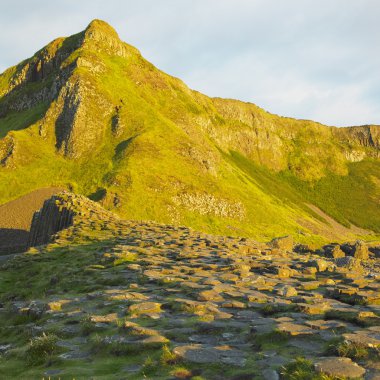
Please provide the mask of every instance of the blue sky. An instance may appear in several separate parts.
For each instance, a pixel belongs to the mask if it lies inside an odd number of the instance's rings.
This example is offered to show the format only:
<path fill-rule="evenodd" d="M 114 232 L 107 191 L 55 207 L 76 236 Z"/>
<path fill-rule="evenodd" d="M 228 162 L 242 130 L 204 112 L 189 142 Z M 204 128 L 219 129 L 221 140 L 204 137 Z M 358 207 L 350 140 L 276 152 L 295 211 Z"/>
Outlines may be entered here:
<path fill-rule="evenodd" d="M 137 47 L 147 59 L 161 69 L 184 80 L 190 87 L 208 95 L 234 98 L 255 103 L 273 113 L 300 118 L 310 119 L 337 126 L 368 124 L 380 124 L 380 1 L 376 0 L 136 0 L 64 0 L 58 1 L 36 0 L 32 1 L 22 0 L 15 1 L 1 0 L 0 22 L 3 30 L 0 35 L 0 72 L 29 56 L 56 37 L 69 35 L 84 29 L 92 19 L 99 18 L 108 22 L 116 29 L 123 40 Z"/>

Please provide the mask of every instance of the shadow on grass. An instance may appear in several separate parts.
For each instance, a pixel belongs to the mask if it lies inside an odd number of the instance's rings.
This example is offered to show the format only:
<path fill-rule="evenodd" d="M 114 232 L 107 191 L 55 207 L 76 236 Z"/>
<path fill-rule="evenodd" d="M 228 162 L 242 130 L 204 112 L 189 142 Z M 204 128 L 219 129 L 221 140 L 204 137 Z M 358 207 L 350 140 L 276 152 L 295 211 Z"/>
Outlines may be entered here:
<path fill-rule="evenodd" d="M 25 252 L 29 236 L 29 231 L 21 229 L 4 228 L 0 228 L 0 255 L 5 255 L 14 253 Z"/>

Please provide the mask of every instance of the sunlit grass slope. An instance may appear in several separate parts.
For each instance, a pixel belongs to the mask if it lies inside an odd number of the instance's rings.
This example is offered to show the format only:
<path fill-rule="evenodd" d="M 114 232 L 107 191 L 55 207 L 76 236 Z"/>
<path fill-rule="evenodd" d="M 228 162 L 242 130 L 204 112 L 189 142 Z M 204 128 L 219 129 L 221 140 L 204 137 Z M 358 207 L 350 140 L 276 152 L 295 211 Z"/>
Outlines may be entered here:
<path fill-rule="evenodd" d="M 357 138 L 357 132 L 342 131 L 310 121 L 302 121 L 273 115 L 252 104 L 229 100 L 210 98 L 190 89 L 180 80 L 163 73 L 145 60 L 135 48 L 120 41 L 112 28 L 100 21 L 93 21 L 85 31 L 69 38 L 56 40 L 31 58 L 0 75 L 0 134 L 0 204 L 37 188 L 49 186 L 63 186 L 97 200 L 123 217 L 188 225 L 197 229 L 221 234 L 251 236 L 261 240 L 291 233 L 303 242 L 319 242 L 328 240 L 318 226 L 327 222 L 306 205 L 312 203 L 347 227 L 351 224 L 380 233 L 379 205 L 380 171 L 377 148 L 369 137 Z M 336 238 L 341 240 L 357 238 L 356 234 L 347 229 L 346 233 L 338 232 Z M 39 75 L 38 64 L 50 67 Z M 360 158 L 361 162 L 351 162 L 350 154 Z M 21 99 L 31 100 L 26 107 Z M 59 146 L 61 139 L 66 150 Z M 52 93 L 53 84 L 58 91 Z M 15 81 L 21 84 L 13 88 Z"/>

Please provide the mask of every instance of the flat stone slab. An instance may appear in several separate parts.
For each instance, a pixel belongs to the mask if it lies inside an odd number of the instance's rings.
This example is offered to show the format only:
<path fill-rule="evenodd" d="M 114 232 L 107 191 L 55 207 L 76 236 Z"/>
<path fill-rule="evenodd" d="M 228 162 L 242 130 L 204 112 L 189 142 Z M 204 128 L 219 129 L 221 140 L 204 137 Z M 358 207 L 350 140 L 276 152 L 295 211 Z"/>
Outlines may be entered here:
<path fill-rule="evenodd" d="M 343 334 L 344 339 L 348 342 L 356 344 L 360 346 L 365 347 L 371 348 L 380 347 L 380 339 L 378 339 L 379 334 L 374 334 L 373 332 L 369 332 L 363 331 L 364 332 L 359 332 L 347 334 Z"/>
<path fill-rule="evenodd" d="M 245 366 L 246 362 L 244 353 L 238 350 L 229 348 L 228 346 L 221 346 L 217 347 L 202 345 L 196 344 L 198 345 L 191 345 L 179 346 L 174 348 L 173 352 L 177 355 L 185 360 L 196 363 L 201 363 L 205 364 L 209 363 L 221 363 L 228 364 L 241 367 Z"/>
<path fill-rule="evenodd" d="M 137 303 L 132 305 L 129 307 L 129 311 L 133 314 L 138 314 L 136 315 L 143 314 L 153 314 L 159 312 L 161 312 L 161 305 L 160 303 L 150 302 L 140 302 L 142 303 Z"/>
<path fill-rule="evenodd" d="M 338 329 L 347 328 L 347 323 L 341 322 L 342 321 L 328 320 L 313 320 L 309 321 L 306 321 L 305 324 L 313 329 L 318 330 L 333 330 Z"/>
<path fill-rule="evenodd" d="M 321 359 L 314 364 L 316 371 L 326 374 L 330 376 L 341 377 L 349 379 L 361 378 L 365 373 L 367 371 L 349 358 L 339 357 L 326 357 Z"/>
<path fill-rule="evenodd" d="M 299 349 L 302 351 L 303 355 L 308 354 L 312 354 L 319 355 L 317 354 L 323 351 L 323 343 L 322 343 L 317 340 L 315 340 L 307 338 L 295 338 L 291 340 L 290 340 L 288 344 L 288 345 Z"/>
<path fill-rule="evenodd" d="M 292 336 L 305 335 L 311 335 L 315 333 L 311 328 L 307 326 L 289 322 L 283 322 L 278 325 L 277 328 L 280 331 L 287 333 Z"/>
<path fill-rule="evenodd" d="M 270 369 L 266 369 L 262 371 L 262 374 L 263 380 L 278 380 L 280 379 L 279 374 L 274 370 Z"/>

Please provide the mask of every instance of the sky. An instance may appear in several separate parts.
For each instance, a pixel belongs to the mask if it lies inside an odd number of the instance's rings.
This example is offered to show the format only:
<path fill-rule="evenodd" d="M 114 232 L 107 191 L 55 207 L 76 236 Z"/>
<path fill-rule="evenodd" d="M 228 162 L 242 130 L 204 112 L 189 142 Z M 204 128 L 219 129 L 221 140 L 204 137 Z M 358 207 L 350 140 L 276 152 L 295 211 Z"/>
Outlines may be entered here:
<path fill-rule="evenodd" d="M 372 124 L 380 124 L 380 1 L 376 0 L 121 0 L 0 0 L 1 7 L 0 18 L 0 72 L 28 57 L 55 38 L 76 33 L 84 29 L 92 19 L 99 18 L 109 22 L 117 31 L 121 39 L 137 47 L 146 59 L 162 70 L 181 79 L 190 87 L 211 96 L 234 98 L 253 103 L 275 114 L 318 121 L 328 125 L 342 126 Z"/>

